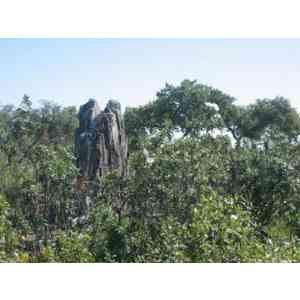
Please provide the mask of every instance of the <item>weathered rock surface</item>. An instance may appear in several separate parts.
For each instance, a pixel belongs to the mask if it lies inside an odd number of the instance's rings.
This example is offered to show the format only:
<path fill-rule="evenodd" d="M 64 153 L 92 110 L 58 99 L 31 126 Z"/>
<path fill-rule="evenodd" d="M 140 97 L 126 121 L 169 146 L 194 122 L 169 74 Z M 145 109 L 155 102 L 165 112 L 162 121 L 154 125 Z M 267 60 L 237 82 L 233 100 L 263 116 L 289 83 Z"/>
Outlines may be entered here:
<path fill-rule="evenodd" d="M 98 176 L 102 176 L 113 170 L 117 170 L 121 176 L 127 174 L 127 158 L 128 146 L 126 132 L 125 134 L 124 121 L 121 112 L 121 107 L 119 102 L 112 100 L 110 100 L 104 110 L 102 112 L 95 99 L 90 99 L 87 103 L 81 106 L 78 117 L 79 117 L 80 125 L 76 132 L 75 139 L 75 155 L 77 160 L 77 164 L 83 176 L 92 179 Z"/>

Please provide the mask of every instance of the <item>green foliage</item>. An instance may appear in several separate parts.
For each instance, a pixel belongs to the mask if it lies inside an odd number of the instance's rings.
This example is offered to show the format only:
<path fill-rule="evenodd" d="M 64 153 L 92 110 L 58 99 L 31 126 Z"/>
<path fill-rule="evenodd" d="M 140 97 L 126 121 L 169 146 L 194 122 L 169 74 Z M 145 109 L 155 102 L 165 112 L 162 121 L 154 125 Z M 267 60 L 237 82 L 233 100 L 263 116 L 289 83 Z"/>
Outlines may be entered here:
<path fill-rule="evenodd" d="M 128 131 L 129 135 L 137 135 L 140 133 L 147 133 L 147 129 L 151 132 L 164 129 L 166 124 L 169 124 L 169 133 L 171 136 L 174 131 L 178 131 L 182 132 L 184 136 L 197 136 L 204 132 L 206 133 L 221 127 L 220 117 L 218 111 L 220 107 L 226 107 L 232 103 L 235 99 L 225 94 L 220 91 L 204 85 L 199 84 L 195 81 L 185 80 L 177 87 L 167 84 L 165 88 L 159 91 L 156 100 L 145 106 L 133 109 L 128 109 L 125 113 L 125 124 Z"/>
<path fill-rule="evenodd" d="M 149 104 L 135 108 L 127 108 L 124 116 L 130 149 L 128 177 L 121 177 L 115 172 L 91 182 L 80 175 L 74 163 L 74 134 L 78 124 L 75 107 L 63 108 L 46 100 L 35 110 L 29 97 L 25 95 L 19 107 L 4 106 L 0 110 L 0 262 L 252 262 L 300 262 L 300 144 L 300 116 L 286 98 L 259 99 L 252 104 L 244 107 L 235 104 L 235 99 L 216 89 L 186 79 L 178 86 L 166 85 Z"/>
<path fill-rule="evenodd" d="M 11 262 L 17 260 L 19 260 L 20 256 L 26 255 L 22 252 L 21 242 L 21 236 L 12 225 L 11 219 L 11 210 L 9 205 L 5 198 L 0 193 L 0 262 Z"/>
<path fill-rule="evenodd" d="M 184 238 L 188 241 L 188 245 L 185 251 L 187 256 L 191 261 L 225 262 L 239 262 L 252 257 L 250 252 L 257 241 L 255 227 L 252 223 L 249 214 L 242 209 L 234 198 L 222 198 L 215 195 L 209 197 L 202 197 L 198 205 L 194 208 L 193 215 L 193 221 L 184 234 Z"/>
<path fill-rule="evenodd" d="M 91 238 L 87 233 L 82 234 L 74 231 L 68 233 L 60 232 L 53 239 L 52 245 L 47 245 L 43 246 L 38 256 L 32 258 L 34 262 L 52 262 L 75 263 L 90 263 L 95 262 L 94 256 L 89 250 Z"/>
<path fill-rule="evenodd" d="M 57 237 L 57 241 L 56 250 L 57 248 L 56 256 L 58 261 L 63 262 L 67 262 L 72 263 L 77 262 L 86 263 L 95 261 L 93 254 L 89 250 L 89 244 L 91 240 L 91 236 L 84 234 L 73 232 L 69 235 L 62 233 Z"/>
<path fill-rule="evenodd" d="M 130 260 L 129 253 L 127 247 L 128 231 L 127 233 L 128 220 L 125 218 L 121 220 L 117 214 L 110 205 L 100 204 L 95 211 L 93 219 L 93 229 L 92 233 L 93 239 L 93 247 L 97 262 L 117 262 L 128 261 Z"/>

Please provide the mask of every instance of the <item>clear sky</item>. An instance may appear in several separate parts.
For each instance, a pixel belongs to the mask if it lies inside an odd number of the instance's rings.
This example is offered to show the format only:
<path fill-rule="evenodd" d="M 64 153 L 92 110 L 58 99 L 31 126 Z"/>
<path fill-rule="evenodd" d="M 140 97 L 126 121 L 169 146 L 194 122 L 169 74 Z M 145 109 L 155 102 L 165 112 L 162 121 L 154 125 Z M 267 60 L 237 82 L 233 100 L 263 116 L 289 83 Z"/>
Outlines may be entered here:
<path fill-rule="evenodd" d="M 95 98 L 103 105 L 108 99 L 113 98 L 119 100 L 123 107 L 143 104 L 154 98 L 157 91 L 164 87 L 164 83 L 178 84 L 185 79 L 196 79 L 201 83 L 209 85 L 228 93 L 238 99 L 239 103 L 246 104 L 258 98 L 271 98 L 279 95 L 289 98 L 292 104 L 300 110 L 300 39 L 280 39 L 274 40 L 266 39 L 152 39 L 0 39 L 0 104 L 18 104 L 24 93 L 29 95 L 36 104 L 41 99 L 52 100 L 63 105 L 74 105 L 78 106 L 90 98 Z"/>

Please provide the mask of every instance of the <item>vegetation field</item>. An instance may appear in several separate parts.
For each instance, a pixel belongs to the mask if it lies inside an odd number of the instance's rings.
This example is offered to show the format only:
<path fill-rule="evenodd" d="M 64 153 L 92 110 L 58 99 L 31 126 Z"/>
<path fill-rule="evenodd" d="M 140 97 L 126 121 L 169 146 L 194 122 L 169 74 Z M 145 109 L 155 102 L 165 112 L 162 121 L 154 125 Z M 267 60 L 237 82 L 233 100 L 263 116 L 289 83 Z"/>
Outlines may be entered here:
<path fill-rule="evenodd" d="M 0 110 L 0 262 L 300 262 L 300 116 L 286 98 L 258 99 L 249 106 L 236 105 L 236 99 L 214 88 L 186 79 L 178 86 L 167 85 L 157 93 L 154 100 L 146 105 L 124 110 L 124 120 L 129 142 L 128 175 L 122 177 L 113 171 L 106 176 L 91 181 L 81 175 L 75 164 L 74 149 L 74 136 L 78 123 L 76 107 L 64 107 L 45 101 L 35 109 L 26 94 L 18 107 L 3 105 Z"/>

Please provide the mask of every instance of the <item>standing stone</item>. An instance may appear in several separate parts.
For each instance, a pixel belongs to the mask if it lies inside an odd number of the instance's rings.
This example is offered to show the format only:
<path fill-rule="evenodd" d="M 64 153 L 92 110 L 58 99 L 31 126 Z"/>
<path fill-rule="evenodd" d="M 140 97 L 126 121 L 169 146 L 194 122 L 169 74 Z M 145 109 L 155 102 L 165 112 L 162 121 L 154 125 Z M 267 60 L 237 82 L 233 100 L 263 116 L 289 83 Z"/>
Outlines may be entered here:
<path fill-rule="evenodd" d="M 121 108 L 120 103 L 114 100 L 109 101 L 103 112 L 97 103 L 95 99 L 90 99 L 88 102 L 80 107 L 79 116 L 80 125 L 75 134 L 75 154 L 77 161 L 77 166 L 80 170 L 82 175 L 87 178 L 92 179 L 98 176 L 103 176 L 112 170 L 117 170 L 120 175 L 125 175 L 127 168 L 127 158 L 128 146 L 127 137 L 125 133 L 124 122 L 121 112 Z"/>

